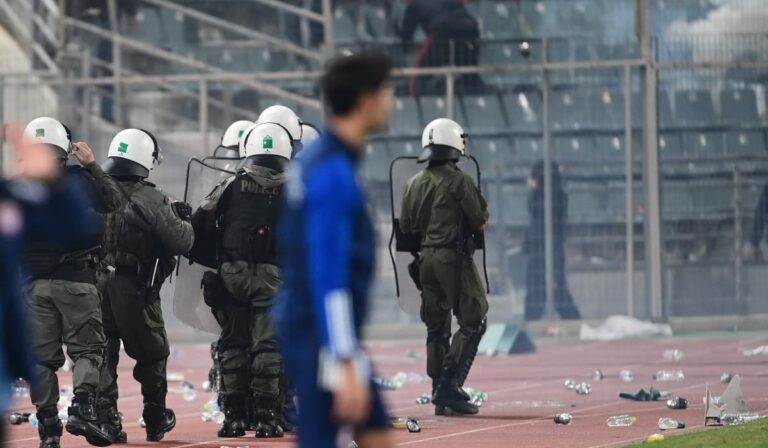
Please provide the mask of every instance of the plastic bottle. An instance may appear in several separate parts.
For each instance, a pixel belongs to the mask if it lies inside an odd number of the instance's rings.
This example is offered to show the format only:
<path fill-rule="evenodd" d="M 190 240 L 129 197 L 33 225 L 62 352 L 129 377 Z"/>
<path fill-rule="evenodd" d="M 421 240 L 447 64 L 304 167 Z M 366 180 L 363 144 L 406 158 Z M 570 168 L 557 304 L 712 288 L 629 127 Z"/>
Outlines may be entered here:
<path fill-rule="evenodd" d="M 31 426 L 36 427 L 38 426 L 38 422 L 39 423 L 35 413 L 31 413 L 28 420 L 31 425 Z"/>
<path fill-rule="evenodd" d="M 666 404 L 669 409 L 687 409 L 688 405 L 688 400 L 682 397 L 675 397 L 668 399 Z"/>
<path fill-rule="evenodd" d="M 681 350 L 677 349 L 668 349 L 663 352 L 663 356 L 664 360 L 669 361 L 676 362 L 681 360 L 685 357 L 685 353 Z"/>
<path fill-rule="evenodd" d="M 29 413 L 24 413 L 12 412 L 8 417 L 9 423 L 12 425 L 20 425 L 29 421 L 31 414 Z"/>
<path fill-rule="evenodd" d="M 628 427 L 633 425 L 636 421 L 636 417 L 628 415 L 620 415 L 616 416 L 612 416 L 607 419 L 607 425 L 610 427 Z"/>
<path fill-rule="evenodd" d="M 575 380 L 568 378 L 570 379 L 566 379 L 563 384 L 566 389 L 573 390 L 576 386 L 577 382 L 576 384 Z"/>
<path fill-rule="evenodd" d="M 29 385 L 23 378 L 19 378 L 14 381 L 13 387 L 14 393 L 14 397 L 19 398 L 24 398 L 29 397 L 30 393 L 29 389 Z"/>
<path fill-rule="evenodd" d="M 572 415 L 568 413 L 563 413 L 559 414 L 554 415 L 554 422 L 557 424 L 565 425 L 569 425 L 572 421 Z"/>
<path fill-rule="evenodd" d="M 592 389 L 591 385 L 589 383 L 583 382 L 581 383 L 580 383 L 574 388 L 575 392 L 579 395 L 588 395 L 591 393 Z"/>
<path fill-rule="evenodd" d="M 684 381 L 685 377 L 683 372 L 679 370 L 675 370 L 671 371 L 657 371 L 653 376 L 654 380 L 661 382 L 675 382 Z"/>
<path fill-rule="evenodd" d="M 605 376 L 602 370 L 600 369 L 596 369 L 593 373 L 593 380 L 597 381 L 601 381 L 603 380 Z"/>
<path fill-rule="evenodd" d="M 184 401 L 190 402 L 196 399 L 197 393 L 192 383 L 187 381 L 183 381 L 181 385 L 181 391 Z"/>
<path fill-rule="evenodd" d="M 685 428 L 685 424 L 674 419 L 666 417 L 663 417 L 658 420 L 658 425 L 659 429 L 664 430 L 677 429 L 681 429 Z"/>
<path fill-rule="evenodd" d="M 619 374 L 620 379 L 626 382 L 630 382 L 634 381 L 635 377 L 634 373 L 628 370 L 621 370 Z"/>
<path fill-rule="evenodd" d="M 416 403 L 419 404 L 429 404 L 431 401 L 431 396 L 428 394 L 423 394 L 416 399 Z"/>
<path fill-rule="evenodd" d="M 661 442 L 665 440 L 665 436 L 661 434 L 654 434 L 646 438 L 645 442 L 648 443 L 652 443 Z"/>

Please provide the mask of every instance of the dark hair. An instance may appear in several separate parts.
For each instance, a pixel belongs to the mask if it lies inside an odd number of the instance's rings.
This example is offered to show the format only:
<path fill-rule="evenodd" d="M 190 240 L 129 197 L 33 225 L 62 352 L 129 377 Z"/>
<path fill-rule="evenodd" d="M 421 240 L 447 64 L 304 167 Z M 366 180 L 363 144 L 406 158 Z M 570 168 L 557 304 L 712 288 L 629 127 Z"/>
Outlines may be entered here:
<path fill-rule="evenodd" d="M 334 116 L 344 116 L 354 109 L 362 95 L 374 92 L 382 88 L 389 79 L 392 66 L 390 58 L 385 55 L 377 53 L 360 53 L 352 55 L 340 56 L 330 61 L 320 82 L 323 98 L 329 113 Z"/>

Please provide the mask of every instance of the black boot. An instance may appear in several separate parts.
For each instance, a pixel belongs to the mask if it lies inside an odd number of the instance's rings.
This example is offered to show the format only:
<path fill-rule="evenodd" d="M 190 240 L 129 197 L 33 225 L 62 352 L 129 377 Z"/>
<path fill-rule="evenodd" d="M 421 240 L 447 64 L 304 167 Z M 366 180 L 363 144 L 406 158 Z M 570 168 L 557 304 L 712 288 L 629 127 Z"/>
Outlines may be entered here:
<path fill-rule="evenodd" d="M 467 395 L 458 384 L 455 373 L 452 369 L 445 369 L 433 396 L 432 402 L 436 407 L 436 414 L 438 410 L 437 407 L 444 407 L 456 414 L 469 415 L 473 415 L 478 413 L 478 408 L 467 401 Z"/>
<path fill-rule="evenodd" d="M 99 426 L 94 404 L 94 395 L 91 393 L 76 393 L 68 410 L 68 420 L 66 426 L 66 431 L 74 435 L 85 437 L 89 444 L 102 447 L 111 445 L 113 442 L 113 437 Z"/>
<path fill-rule="evenodd" d="M 275 408 L 275 399 L 269 398 L 254 397 L 253 401 L 254 409 L 255 438 L 279 438 L 284 436 L 284 431 L 279 422 Z"/>
<path fill-rule="evenodd" d="M 245 435 L 246 401 L 244 396 L 228 395 L 222 395 L 219 399 L 219 405 L 222 411 L 225 415 L 225 419 L 218 432 L 218 437 L 225 437 L 229 438 L 236 437 L 240 437 Z"/>
<path fill-rule="evenodd" d="M 127 443 L 127 435 L 125 431 L 123 431 L 121 419 L 117 409 L 117 405 L 114 401 L 107 399 L 100 399 L 96 407 L 97 411 L 99 425 L 103 431 L 109 434 L 113 439 L 113 443 L 118 444 L 123 444 Z"/>
<path fill-rule="evenodd" d="M 42 410 L 37 413 L 38 421 L 38 431 L 40 438 L 39 448 L 60 448 L 60 441 L 63 431 L 63 426 L 58 416 L 58 412 L 54 409 L 50 410 Z"/>
<path fill-rule="evenodd" d="M 153 403 L 145 403 L 142 416 L 146 425 L 146 441 L 155 442 L 161 441 L 166 433 L 171 431 L 176 426 L 176 419 L 174 411 L 162 405 Z"/>

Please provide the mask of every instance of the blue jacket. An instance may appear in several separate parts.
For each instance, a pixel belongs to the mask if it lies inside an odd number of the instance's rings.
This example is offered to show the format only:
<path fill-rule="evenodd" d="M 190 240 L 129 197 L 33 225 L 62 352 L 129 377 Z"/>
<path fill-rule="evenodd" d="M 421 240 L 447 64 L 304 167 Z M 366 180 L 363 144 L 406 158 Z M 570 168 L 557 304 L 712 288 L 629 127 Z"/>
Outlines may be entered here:
<path fill-rule="evenodd" d="M 101 223 L 86 211 L 86 203 L 73 182 L 63 182 L 56 187 L 50 189 L 40 184 L 27 182 L 5 182 L 0 179 L 0 414 L 5 411 L 10 401 L 10 381 L 18 377 L 33 378 L 34 361 L 31 352 L 31 336 L 23 303 L 21 270 L 25 241 L 35 240 L 56 243 L 82 244 L 90 240 L 99 229 Z"/>
<path fill-rule="evenodd" d="M 349 359 L 359 348 L 359 335 L 368 311 L 368 296 L 374 273 L 375 245 L 373 228 L 367 211 L 365 194 L 357 175 L 357 154 L 349 148 L 330 130 L 326 130 L 319 139 L 309 145 L 292 167 L 284 194 L 284 202 L 278 227 L 278 251 L 283 284 L 275 305 L 275 317 L 285 356 L 298 355 L 298 346 L 306 356 L 313 356 L 322 349 L 337 359 Z"/>

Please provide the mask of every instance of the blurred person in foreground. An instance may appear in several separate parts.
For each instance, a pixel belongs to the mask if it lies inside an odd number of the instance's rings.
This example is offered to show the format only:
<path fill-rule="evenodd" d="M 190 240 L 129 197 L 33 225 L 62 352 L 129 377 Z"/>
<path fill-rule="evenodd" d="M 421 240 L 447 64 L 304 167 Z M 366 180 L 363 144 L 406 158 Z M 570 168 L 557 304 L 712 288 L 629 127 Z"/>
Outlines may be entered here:
<path fill-rule="evenodd" d="M 543 317 L 546 305 L 545 228 L 544 187 L 544 161 L 539 161 L 533 167 L 527 182 L 529 191 L 528 208 L 530 223 L 523 244 L 523 249 L 528 261 L 526 279 L 527 292 L 526 297 L 525 316 L 526 320 L 539 320 Z M 569 290 L 565 269 L 565 242 L 567 225 L 568 197 L 563 187 L 559 164 L 552 163 L 551 174 L 552 204 L 552 217 L 554 284 L 554 306 L 561 319 L 568 320 L 581 319 L 580 313 Z"/>
<path fill-rule="evenodd" d="M 404 234 L 419 235 L 421 252 L 417 262 L 419 269 L 417 285 L 422 292 L 421 318 L 427 327 L 427 372 L 432 380 L 433 401 L 436 415 L 456 414 L 471 415 L 478 413 L 478 407 L 469 402 L 470 398 L 462 389 L 476 356 L 479 344 L 487 326 L 486 316 L 489 308 L 485 289 L 473 259 L 475 248 L 475 234 L 479 235 L 485 230 L 489 217 L 487 203 L 472 178 L 457 166 L 460 159 L 465 156 L 467 135 L 459 124 L 450 119 L 440 118 L 429 123 L 423 131 L 422 140 L 423 151 L 418 159 L 418 163 L 427 163 L 426 168 L 409 179 L 403 196 L 400 226 Z M 457 318 L 459 329 L 451 338 L 452 314 Z"/>
<path fill-rule="evenodd" d="M 90 238 L 56 244 L 33 240 L 26 247 L 27 298 L 34 329 L 34 353 L 37 359 L 35 382 L 31 390 L 31 398 L 37 410 L 41 448 L 57 448 L 63 427 L 58 417 L 59 385 L 57 370 L 66 363 L 62 345 L 66 345 L 67 353 L 73 362 L 73 398 L 68 410 L 67 431 L 74 435 L 83 436 L 91 445 L 106 446 L 112 444 L 112 438 L 99 427 L 94 407 L 105 342 L 100 309 L 100 295 L 96 287 L 96 277 L 103 254 L 104 213 L 115 208 L 114 182 L 98 165 L 88 145 L 82 142 L 73 144 L 69 129 L 56 119 L 41 117 L 30 122 L 24 130 L 24 143 L 45 147 L 56 162 L 59 174 L 65 181 L 73 183 L 86 202 L 88 216 L 84 225 L 94 229 Z"/>
<path fill-rule="evenodd" d="M 21 266 L 25 241 L 42 241 L 55 244 L 67 243 L 75 246 L 91 239 L 98 229 L 98 223 L 86 210 L 85 203 L 73 184 L 63 179 L 59 160 L 51 155 L 50 149 L 46 145 L 26 144 L 21 140 L 21 133 L 14 128 L 6 128 L 9 143 L 18 158 L 18 175 L 8 180 L 0 179 L 0 415 L 4 416 L 9 409 L 11 398 L 11 382 L 17 378 L 26 378 L 34 381 L 35 361 L 31 350 L 32 342 L 27 311 L 23 305 Z M 0 445 L 4 442 L 5 417 L 0 422 Z"/>
<path fill-rule="evenodd" d="M 340 57 L 330 63 L 321 80 L 321 89 L 329 116 L 328 129 L 302 152 L 302 156 L 289 171 L 283 207 L 278 227 L 278 250 L 284 282 L 275 305 L 275 314 L 280 346 L 289 376 L 295 384 L 299 403 L 298 423 L 300 448 L 336 448 L 340 433 L 354 436 L 360 447 L 390 447 L 389 422 L 380 394 L 372 381 L 371 364 L 360 343 L 361 329 L 368 313 L 368 296 L 374 273 L 375 248 L 374 231 L 366 206 L 366 195 L 356 173 L 366 145 L 367 136 L 386 126 L 392 103 L 392 90 L 388 83 L 392 64 L 387 57 L 372 53 Z"/>

